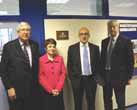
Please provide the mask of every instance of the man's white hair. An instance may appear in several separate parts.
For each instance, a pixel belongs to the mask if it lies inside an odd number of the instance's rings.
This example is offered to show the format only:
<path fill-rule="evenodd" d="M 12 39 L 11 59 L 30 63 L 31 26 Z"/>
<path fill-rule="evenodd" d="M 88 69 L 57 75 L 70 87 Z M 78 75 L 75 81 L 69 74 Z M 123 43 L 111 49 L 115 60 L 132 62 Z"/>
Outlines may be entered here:
<path fill-rule="evenodd" d="M 118 26 L 119 24 L 118 20 L 111 20 L 109 21 L 108 22 L 108 26 L 114 23 L 116 23 Z"/>
<path fill-rule="evenodd" d="M 31 27 L 29 23 L 27 22 L 23 22 L 25 21 L 21 22 L 20 22 L 16 29 L 17 32 L 19 32 L 22 26 L 26 25 L 30 28 L 28 29 L 31 29 Z"/>

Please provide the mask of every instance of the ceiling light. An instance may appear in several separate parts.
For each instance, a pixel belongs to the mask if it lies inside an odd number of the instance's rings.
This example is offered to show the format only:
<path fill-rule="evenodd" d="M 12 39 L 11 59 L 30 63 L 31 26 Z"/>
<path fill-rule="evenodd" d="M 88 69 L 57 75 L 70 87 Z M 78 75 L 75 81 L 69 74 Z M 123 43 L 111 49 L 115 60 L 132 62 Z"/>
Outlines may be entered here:
<path fill-rule="evenodd" d="M 68 2 L 70 0 L 47 0 L 47 3 L 50 4 L 64 4 Z"/>

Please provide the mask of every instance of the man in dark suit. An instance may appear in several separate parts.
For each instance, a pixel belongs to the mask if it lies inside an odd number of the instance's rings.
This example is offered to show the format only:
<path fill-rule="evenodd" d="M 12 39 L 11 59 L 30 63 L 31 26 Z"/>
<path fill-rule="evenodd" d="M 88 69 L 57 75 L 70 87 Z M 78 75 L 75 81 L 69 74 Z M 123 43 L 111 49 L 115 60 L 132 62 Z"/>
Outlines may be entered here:
<path fill-rule="evenodd" d="M 10 107 L 11 109 L 20 110 L 32 110 L 32 107 L 31 109 L 34 100 L 32 99 L 36 89 L 37 83 L 38 64 L 39 52 L 38 44 L 31 40 L 30 39 L 30 32 L 31 28 L 29 24 L 26 22 L 21 22 L 17 27 L 17 29 L 18 39 L 11 41 L 4 45 L 1 62 L 1 68 L 0 73 L 3 73 L 2 78 L 9 97 Z"/>
<path fill-rule="evenodd" d="M 99 70 L 99 63 L 100 57 L 99 50 L 98 46 L 95 45 L 88 42 L 90 35 L 89 30 L 86 28 L 84 27 L 80 29 L 79 34 L 80 42 L 79 42 L 75 44 L 70 46 L 68 52 L 68 57 L 67 66 L 69 77 L 71 81 L 73 91 L 75 106 L 75 110 L 82 110 L 82 107 L 83 95 L 85 91 L 87 101 L 88 109 L 89 110 L 95 110 L 95 103 L 96 89 L 97 85 L 95 79 L 96 74 L 98 74 Z"/>
<path fill-rule="evenodd" d="M 109 37 L 103 40 L 102 43 L 101 54 L 102 70 L 102 74 L 101 74 L 105 81 L 105 86 L 103 87 L 104 103 L 105 110 L 112 110 L 113 106 L 112 105 L 112 91 L 114 90 L 116 98 L 116 101 L 118 105 L 118 110 L 125 110 L 125 93 L 126 85 L 129 84 L 130 84 L 131 76 L 132 78 L 134 60 L 133 59 L 133 54 L 132 45 L 131 41 L 123 37 L 119 34 L 119 23 L 115 20 L 113 20 L 108 22 L 108 29 Z"/>

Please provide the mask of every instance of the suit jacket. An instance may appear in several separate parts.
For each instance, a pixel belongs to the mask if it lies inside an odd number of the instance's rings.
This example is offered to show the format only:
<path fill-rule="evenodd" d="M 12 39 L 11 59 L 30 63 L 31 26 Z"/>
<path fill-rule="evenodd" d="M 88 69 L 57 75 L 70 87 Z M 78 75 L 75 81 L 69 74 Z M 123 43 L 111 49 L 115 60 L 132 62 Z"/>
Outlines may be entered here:
<path fill-rule="evenodd" d="M 4 45 L 2 56 L 1 63 L 1 68 L 0 72 L 3 74 L 2 77 L 4 84 L 6 88 L 7 89 L 11 88 L 15 88 L 17 98 L 20 97 L 24 97 L 30 95 L 30 92 L 33 86 L 33 84 L 37 83 L 37 77 L 38 67 L 38 63 L 39 53 L 38 44 L 30 40 L 29 41 L 30 46 L 32 55 L 32 67 L 30 67 L 23 52 L 18 39 L 11 41 Z"/>
<path fill-rule="evenodd" d="M 82 73 L 81 65 L 80 50 L 80 43 L 76 43 L 76 44 L 70 46 L 68 50 L 68 57 L 67 66 L 69 77 L 71 81 L 72 85 L 73 88 L 77 88 L 79 86 Z M 90 54 L 90 59 L 91 69 L 93 76 L 97 76 L 95 75 L 99 74 L 100 66 L 100 60 L 99 47 L 93 44 L 89 43 L 88 42 Z"/>
<path fill-rule="evenodd" d="M 127 83 L 129 79 L 131 79 L 133 71 L 133 63 L 134 65 L 133 54 L 132 45 L 131 41 L 127 39 L 120 36 L 118 36 L 117 40 L 113 49 L 111 57 L 111 72 L 109 76 L 111 77 L 109 77 L 111 81 L 122 82 Z M 107 50 L 108 45 L 110 37 L 109 39 L 109 37 L 107 38 L 102 41 L 101 56 L 102 71 L 102 75 L 104 78 L 105 80 L 106 76 L 105 69 L 106 64 Z"/>
<path fill-rule="evenodd" d="M 64 81 L 66 77 L 66 70 L 63 59 L 61 56 L 57 55 L 54 57 L 53 61 L 48 60 L 48 57 L 47 54 L 43 55 L 41 58 L 40 56 L 39 63 L 39 81 L 42 86 L 46 92 L 47 90 L 50 94 L 53 89 L 57 89 L 60 92 L 62 89 L 64 85 Z"/>

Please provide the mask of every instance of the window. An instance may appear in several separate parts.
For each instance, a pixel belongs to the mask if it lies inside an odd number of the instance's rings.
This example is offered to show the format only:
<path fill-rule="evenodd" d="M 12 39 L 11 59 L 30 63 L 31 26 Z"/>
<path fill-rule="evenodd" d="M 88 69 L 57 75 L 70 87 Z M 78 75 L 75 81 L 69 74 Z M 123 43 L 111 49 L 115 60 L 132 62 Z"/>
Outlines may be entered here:
<path fill-rule="evenodd" d="M 137 11 L 137 0 L 109 0 L 109 15 L 112 16 L 126 16 L 133 17 L 137 16 L 136 9 Z"/>
<path fill-rule="evenodd" d="M 18 24 L 19 23 L 13 22 L 5 22 L 7 23 L 3 22 L 0 22 L 0 56 L 4 45 L 4 44 L 11 40 L 16 39 L 17 38 L 16 27 Z"/>
<path fill-rule="evenodd" d="M 94 16 L 101 16 L 102 14 L 102 0 L 47 0 L 47 14 L 50 15 L 79 15 Z"/>
<path fill-rule="evenodd" d="M 13 15 L 19 15 L 20 14 L 19 11 L 19 0 L 0 0 L 0 16 Z"/>

